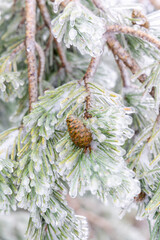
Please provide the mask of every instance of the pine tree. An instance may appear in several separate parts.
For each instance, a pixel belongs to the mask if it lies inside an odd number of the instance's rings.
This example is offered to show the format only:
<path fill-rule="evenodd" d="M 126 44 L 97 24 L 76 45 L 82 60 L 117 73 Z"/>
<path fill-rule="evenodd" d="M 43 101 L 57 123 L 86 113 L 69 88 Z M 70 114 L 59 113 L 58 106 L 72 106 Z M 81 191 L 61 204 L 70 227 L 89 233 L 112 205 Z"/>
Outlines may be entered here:
<path fill-rule="evenodd" d="M 124 5 L 122 4 L 110 6 L 108 0 L 13 0 L 0 1 L 0 10 L 1 14 L 0 25 L 0 100 L 1 104 L 0 115 L 0 212 L 5 213 L 21 208 L 27 210 L 30 214 L 26 235 L 27 239 L 41 240 L 88 239 L 87 218 L 77 215 L 68 205 L 66 198 L 67 192 L 73 198 L 89 192 L 104 203 L 110 199 L 123 216 L 129 208 L 137 206 L 137 219 L 148 219 L 150 230 L 151 240 L 156 240 L 160 238 L 160 188 L 160 116 L 159 112 L 160 106 L 160 30 L 159 25 L 160 15 L 159 11 L 152 11 L 139 4 Z"/>

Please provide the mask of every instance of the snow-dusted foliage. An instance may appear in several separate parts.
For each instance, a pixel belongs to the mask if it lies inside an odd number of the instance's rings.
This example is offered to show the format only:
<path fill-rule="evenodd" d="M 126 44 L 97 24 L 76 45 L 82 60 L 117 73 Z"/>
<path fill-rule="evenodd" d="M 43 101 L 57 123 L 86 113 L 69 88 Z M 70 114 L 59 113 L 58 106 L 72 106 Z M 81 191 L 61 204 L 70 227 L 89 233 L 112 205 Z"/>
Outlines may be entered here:
<path fill-rule="evenodd" d="M 0 134 L 0 213 L 9 212 L 11 208 L 12 210 L 16 210 L 16 201 L 15 196 L 16 192 L 16 188 L 14 185 L 13 181 L 15 181 L 14 177 L 12 176 L 14 169 L 16 166 L 15 158 L 16 154 L 16 150 L 17 140 L 19 134 L 19 130 L 17 129 L 10 129 Z"/>
<path fill-rule="evenodd" d="M 92 56 L 97 56 L 101 54 L 102 52 L 102 39 L 103 35 L 105 32 L 105 19 L 98 17 L 92 13 L 92 12 L 77 1 L 72 1 L 74 2 L 69 3 L 63 12 L 56 17 L 52 22 L 52 32 L 54 36 L 57 40 L 59 42 L 63 39 L 67 47 L 70 47 L 70 45 L 77 47 L 82 54 L 89 54 Z"/>
<path fill-rule="evenodd" d="M 83 121 L 84 107 L 83 103 L 87 94 L 83 85 L 80 86 L 77 82 L 70 82 L 52 91 L 47 91 L 44 97 L 41 97 L 39 102 L 35 104 L 33 112 L 25 118 L 24 123 L 26 127 L 34 137 L 32 141 L 34 141 L 35 148 L 33 158 L 37 167 L 37 164 L 41 164 L 44 154 L 40 152 L 52 145 L 57 156 L 52 161 L 56 166 L 56 170 L 64 181 L 69 183 L 69 192 L 72 197 L 76 197 L 78 193 L 82 195 L 88 190 L 95 194 L 105 202 L 106 202 L 109 195 L 112 199 L 116 206 L 123 207 L 127 206 L 140 191 L 138 180 L 134 180 L 134 173 L 128 169 L 124 161 L 123 157 L 125 150 L 121 147 L 127 138 L 131 138 L 134 132 L 129 127 L 132 121 L 131 117 L 127 114 L 132 112 L 132 108 L 125 108 L 121 102 L 120 96 L 116 94 L 103 89 L 96 85 L 91 83 L 91 102 L 92 106 L 89 111 L 93 118 Z M 73 115 L 81 119 L 92 134 L 91 151 L 78 147 L 74 144 L 69 135 L 66 122 L 67 117 Z M 43 139 L 44 146 L 40 144 L 39 139 Z M 37 149 L 38 142 L 41 147 Z M 46 154 L 49 158 L 53 157 L 53 152 L 50 157 Z"/>
<path fill-rule="evenodd" d="M 3 131 L 0 135 L 0 212 L 7 212 L 21 208 L 29 212 L 30 216 L 26 235 L 27 239 L 40 240 L 73 240 L 88 239 L 88 228 L 86 218 L 75 214 L 67 202 L 67 193 L 73 198 L 89 193 L 104 202 L 110 201 L 124 213 L 134 205 L 138 206 L 137 219 L 148 218 L 151 224 L 151 240 L 159 239 L 160 175 L 160 64 L 160 30 L 159 26 L 160 12 L 152 10 L 156 7 L 151 4 L 146 8 L 135 0 L 130 0 L 126 6 L 123 1 L 93 0 L 61 0 L 13 1 L 7 0 L 5 4 L 6 9 L 0 4 L 1 17 L 0 22 L 0 100 L 2 106 L 0 110 L 0 127 Z M 32 9 L 33 15 L 29 14 Z"/>

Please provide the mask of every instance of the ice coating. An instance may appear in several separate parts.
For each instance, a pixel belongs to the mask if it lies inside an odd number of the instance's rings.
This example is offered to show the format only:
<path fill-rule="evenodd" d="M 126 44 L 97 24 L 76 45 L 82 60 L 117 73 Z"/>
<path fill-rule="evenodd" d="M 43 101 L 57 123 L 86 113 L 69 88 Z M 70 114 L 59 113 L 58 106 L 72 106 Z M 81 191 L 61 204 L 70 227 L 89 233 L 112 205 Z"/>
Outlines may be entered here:
<path fill-rule="evenodd" d="M 74 1 L 76 2 L 71 2 L 65 7 L 64 11 L 60 14 L 54 19 L 52 21 L 52 33 L 59 43 L 63 38 L 63 40 L 67 47 L 73 46 L 77 47 L 82 54 L 88 54 L 92 56 L 98 56 L 102 54 L 102 41 L 103 35 L 105 31 L 105 23 L 104 19 L 95 15 L 88 9 L 79 3 L 80 2 Z"/>

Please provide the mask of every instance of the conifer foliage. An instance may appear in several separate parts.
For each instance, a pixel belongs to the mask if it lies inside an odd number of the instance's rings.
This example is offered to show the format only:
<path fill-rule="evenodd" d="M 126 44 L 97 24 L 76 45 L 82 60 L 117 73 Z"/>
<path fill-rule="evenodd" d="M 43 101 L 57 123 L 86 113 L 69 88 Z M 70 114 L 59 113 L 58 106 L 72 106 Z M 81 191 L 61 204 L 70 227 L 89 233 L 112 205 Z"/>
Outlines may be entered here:
<path fill-rule="evenodd" d="M 160 197 L 160 117 L 159 113 L 160 105 L 160 73 L 159 58 L 160 44 L 159 11 L 150 12 L 143 6 L 139 4 L 111 6 L 107 0 L 13 0 L 6 0 L 4 4 L 0 4 L 1 17 L 0 22 L 0 86 L 1 114 L 0 127 L 1 131 L 0 138 L 0 212 L 5 213 L 21 208 L 27 210 L 30 214 L 26 235 L 26 239 L 43 240 L 73 240 L 88 239 L 87 218 L 77 215 L 68 205 L 66 198 L 68 193 L 73 199 L 88 192 L 104 202 L 110 201 L 124 213 L 133 206 L 137 207 L 137 219 L 147 218 L 151 226 L 151 240 L 160 239 L 159 229 L 160 225 L 159 217 Z M 6 129 L 3 118 L 8 118 L 8 129 Z"/>

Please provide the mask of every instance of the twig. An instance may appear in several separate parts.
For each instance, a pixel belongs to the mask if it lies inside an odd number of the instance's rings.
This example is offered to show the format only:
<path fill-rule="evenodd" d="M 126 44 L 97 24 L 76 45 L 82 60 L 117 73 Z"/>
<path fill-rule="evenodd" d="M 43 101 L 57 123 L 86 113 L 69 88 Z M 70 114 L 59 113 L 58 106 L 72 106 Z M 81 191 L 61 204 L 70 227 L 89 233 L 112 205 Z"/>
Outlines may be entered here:
<path fill-rule="evenodd" d="M 122 60 L 121 59 L 117 59 L 115 58 L 116 61 L 119 68 L 123 84 L 123 87 L 129 87 L 130 85 L 128 73 L 126 67 L 126 66 Z"/>
<path fill-rule="evenodd" d="M 32 109 L 32 102 L 33 104 L 36 100 L 37 101 L 38 92 L 37 85 L 37 66 L 36 62 L 35 45 L 35 41 L 36 23 L 36 0 L 27 0 L 25 1 L 26 5 L 25 7 L 26 11 L 26 52 L 28 68 L 28 72 L 29 88 L 29 106 L 30 112 Z"/>
<path fill-rule="evenodd" d="M 114 33 L 119 34 L 117 33 L 122 33 L 134 36 L 138 38 L 140 38 L 152 44 L 157 48 L 160 50 L 160 41 L 157 39 L 153 37 L 147 33 L 142 31 L 143 30 L 137 30 L 132 28 L 132 27 L 116 25 L 110 25 L 112 26 L 107 26 L 107 33 Z"/>
<path fill-rule="evenodd" d="M 19 54 L 19 53 L 25 46 L 24 42 L 23 42 L 20 44 L 15 48 L 14 49 L 10 55 L 8 59 L 7 63 L 12 62 L 16 55 Z M 9 65 L 7 65 L 5 69 L 5 71 L 8 71 L 9 69 Z"/>
<path fill-rule="evenodd" d="M 96 72 L 98 66 L 100 61 L 101 56 L 99 56 L 95 58 L 93 57 L 92 57 L 86 72 L 84 76 L 79 82 L 84 81 L 84 83 L 86 91 L 88 94 L 85 100 L 86 104 L 85 112 L 84 117 L 84 118 L 88 119 L 86 118 L 90 118 L 92 117 L 91 114 L 88 113 L 88 111 L 91 106 L 91 101 L 90 103 L 91 98 L 91 94 L 88 83 L 90 82 L 90 81 L 93 77 Z M 103 49 L 106 43 L 106 36 L 104 35 L 102 39 L 102 49 Z"/>
<path fill-rule="evenodd" d="M 56 39 L 53 36 L 51 32 L 51 20 L 48 10 L 46 6 L 46 1 L 44 0 L 37 0 L 37 3 L 41 12 L 43 18 L 45 23 L 48 28 L 50 32 L 50 34 L 45 51 L 47 51 L 47 50 L 49 47 L 52 41 L 54 40 L 55 43 L 57 48 L 58 52 L 62 65 L 66 70 L 66 72 L 70 72 L 70 69 L 68 65 L 66 57 L 63 51 L 63 49 L 60 43 L 58 43 Z"/>
<path fill-rule="evenodd" d="M 122 60 L 125 64 L 131 71 L 134 74 L 139 71 L 141 70 L 138 64 L 129 54 L 121 45 L 117 39 L 116 39 L 114 35 L 108 35 L 107 39 L 107 43 L 109 47 L 112 51 L 114 55 L 114 56 L 118 56 L 118 58 Z M 138 78 L 141 83 L 143 83 L 146 79 L 147 78 L 146 74 L 143 74 Z"/>
<path fill-rule="evenodd" d="M 45 57 L 44 52 L 40 45 L 36 42 L 35 45 L 39 58 L 38 74 L 38 81 L 39 91 L 40 95 L 43 95 L 42 80 L 45 68 Z"/>
<path fill-rule="evenodd" d="M 88 83 L 89 83 L 89 82 L 92 78 L 94 75 L 96 71 L 100 60 L 100 56 L 96 58 L 92 57 L 90 63 L 84 76 L 83 79 L 86 90 L 88 93 L 87 97 L 86 98 L 86 105 L 85 114 L 85 118 L 90 118 L 91 116 L 88 112 L 89 109 L 91 105 L 90 101 L 91 97 L 91 95 Z"/>
<path fill-rule="evenodd" d="M 139 71 L 140 71 L 140 68 L 138 64 L 129 54 L 120 44 L 118 40 L 112 35 L 108 35 L 107 39 L 107 43 L 109 47 L 112 51 L 115 57 L 117 55 L 119 59 L 123 61 L 127 67 L 129 67 L 133 74 L 134 74 Z M 117 63 L 119 67 L 124 86 L 128 85 L 127 80 L 125 67 L 122 62 L 118 60 L 118 61 L 116 60 Z M 104 7 L 101 1 L 99 0 L 92 0 L 92 1 L 96 7 L 104 12 Z M 138 78 L 141 83 L 143 83 L 146 79 L 146 74 L 143 74 Z M 132 13 L 134 18 L 135 14 L 139 14 L 137 12 L 133 11 Z M 144 17 L 142 14 L 141 17 L 143 16 Z"/>

